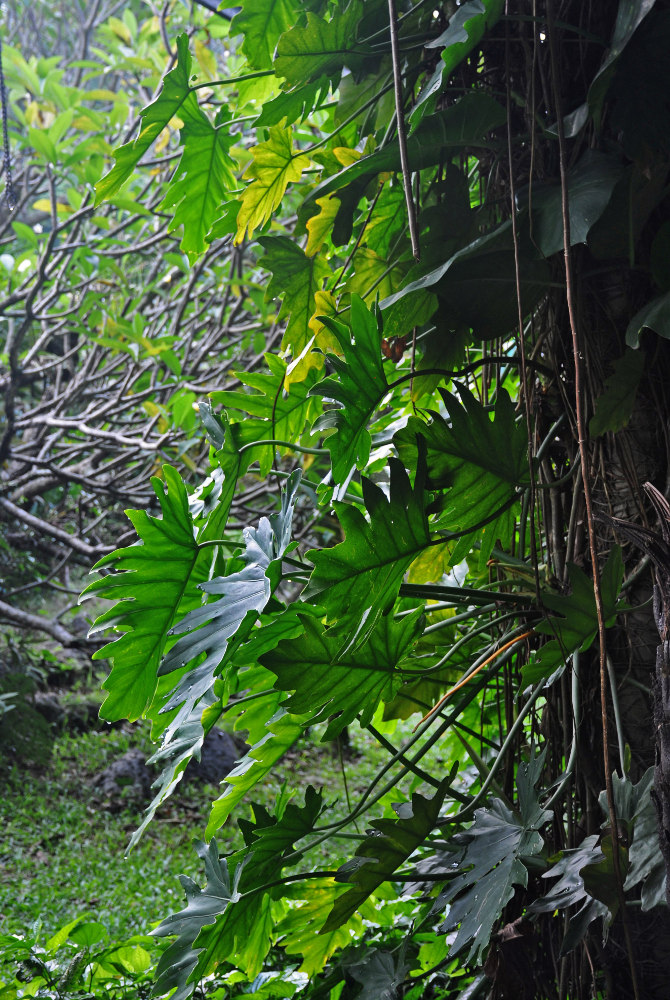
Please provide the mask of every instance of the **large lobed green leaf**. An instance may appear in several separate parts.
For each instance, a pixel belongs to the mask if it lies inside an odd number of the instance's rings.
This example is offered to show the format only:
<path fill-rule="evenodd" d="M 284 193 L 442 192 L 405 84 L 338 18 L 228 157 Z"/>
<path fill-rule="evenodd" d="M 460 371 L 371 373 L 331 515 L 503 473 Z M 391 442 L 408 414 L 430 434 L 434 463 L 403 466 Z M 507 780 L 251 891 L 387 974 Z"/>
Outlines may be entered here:
<path fill-rule="evenodd" d="M 164 78 L 161 90 L 155 101 L 141 111 L 141 127 L 138 136 L 132 141 L 115 150 L 115 166 L 96 184 L 96 204 L 112 197 L 129 178 L 140 160 L 172 118 L 178 115 L 184 120 L 188 119 L 195 121 L 200 117 L 205 117 L 198 105 L 197 95 L 190 88 L 191 60 L 188 45 L 188 36 L 184 33 L 177 37 L 177 64 Z"/>
<path fill-rule="evenodd" d="M 437 523 L 449 531 L 467 532 L 474 525 L 487 524 L 481 537 L 480 563 L 486 562 L 497 539 L 503 548 L 509 547 L 514 529 L 515 515 L 510 509 L 519 492 L 529 481 L 526 431 L 523 425 L 516 421 L 515 410 L 506 390 L 499 391 L 492 417 L 470 391 L 461 386 L 458 391 L 461 399 L 442 389 L 441 394 L 450 422 L 434 412 L 428 424 L 417 418 L 411 418 L 404 429 L 395 435 L 394 442 L 406 465 L 415 462 L 417 436 L 422 436 L 426 443 L 427 484 L 433 488 L 449 490 L 444 500 L 445 512 Z M 456 562 L 465 557 L 473 542 L 471 536 L 465 538 L 453 557 Z"/>
<path fill-rule="evenodd" d="M 261 658 L 262 664 L 277 675 L 276 687 L 283 691 L 293 691 L 292 695 L 282 703 L 286 710 L 296 714 L 314 713 L 309 724 L 325 721 L 330 715 L 334 715 L 323 736 L 324 740 L 332 739 L 360 715 L 360 725 L 365 726 L 370 722 L 380 702 L 390 702 L 402 683 L 402 675 L 397 668 L 421 631 L 422 608 L 398 621 L 390 615 L 382 617 L 363 645 L 338 656 L 343 639 L 336 629 L 326 629 L 321 622 L 311 617 L 303 616 L 304 632 L 300 637 L 283 641 Z"/>
<path fill-rule="evenodd" d="M 263 70 L 272 68 L 275 49 L 280 36 L 294 25 L 298 15 L 299 5 L 291 0 L 247 0 L 239 5 L 243 8 L 236 14 L 231 24 L 231 35 L 243 34 L 242 49 L 250 66 L 254 69 Z"/>
<path fill-rule="evenodd" d="M 297 471 L 292 474 L 283 493 L 281 511 L 269 518 L 262 517 L 257 529 L 244 528 L 246 550 L 242 558 L 243 568 L 199 585 L 200 591 L 219 598 L 191 611 L 170 629 L 169 634 L 180 636 L 161 662 L 159 672 L 162 676 L 178 670 L 180 677 L 164 705 L 164 711 L 179 709 L 178 714 L 169 727 L 168 734 L 190 718 L 193 708 L 211 689 L 216 673 L 223 661 L 231 638 L 237 634 L 248 635 L 260 612 L 264 609 L 277 582 L 278 568 L 272 566 L 282 556 L 290 540 L 293 511 L 301 473 Z M 180 671 L 190 664 L 186 674 Z"/>
<path fill-rule="evenodd" d="M 540 806 L 535 789 L 540 777 L 545 755 L 532 752 L 531 760 L 519 766 L 517 777 L 520 805 L 519 813 L 514 812 L 498 799 L 494 799 L 490 807 L 476 810 L 474 823 L 466 833 L 457 835 L 453 842 L 463 844 L 465 849 L 458 863 L 458 873 L 453 877 L 453 865 L 445 869 L 445 876 L 450 878 L 449 884 L 440 895 L 437 906 L 450 905 L 447 917 L 441 929 L 445 931 L 458 930 L 450 949 L 450 955 L 456 955 L 469 944 L 470 948 L 466 961 L 481 961 L 503 907 L 512 897 L 515 885 L 526 886 L 528 882 L 527 859 L 535 857 L 541 852 L 544 843 L 539 830 L 553 815 Z"/>
<path fill-rule="evenodd" d="M 299 859 L 292 850 L 293 845 L 312 830 L 322 809 L 321 794 L 309 786 L 306 791 L 304 807 L 289 803 L 273 818 L 263 806 L 254 805 L 255 823 L 239 820 L 246 848 L 227 859 L 220 859 L 215 839 L 208 846 L 198 841 L 195 848 L 205 864 L 207 883 L 204 891 L 184 875 L 180 880 L 187 894 L 187 906 L 181 912 L 167 918 L 153 933 L 159 937 L 180 935 L 162 956 L 157 969 L 156 993 L 162 995 L 177 986 L 173 999 L 184 1000 L 192 994 L 197 981 L 221 962 L 228 961 L 243 969 L 250 978 L 257 975 L 270 948 L 273 922 L 271 911 L 272 899 L 281 895 L 281 887 L 265 889 L 266 884 L 275 882 L 286 864 L 295 864 Z M 235 872 L 231 883 L 230 870 Z"/>
<path fill-rule="evenodd" d="M 218 600 L 191 611 L 167 633 L 180 635 L 157 669 L 162 682 L 155 697 L 152 711 L 156 730 L 163 731 L 161 745 L 150 761 L 164 769 L 154 785 L 156 793 L 131 841 L 131 846 L 137 842 L 158 808 L 173 791 L 192 756 L 199 756 L 206 733 L 216 721 L 223 708 L 212 714 L 206 711 L 218 701 L 214 691 L 215 681 L 231 646 L 233 651 L 247 639 L 260 613 L 267 603 L 278 574 L 272 563 L 280 558 L 289 541 L 293 509 L 300 473 L 291 476 L 282 497 L 282 508 L 278 514 L 261 519 L 258 529 L 245 528 L 246 550 L 242 558 L 244 567 L 198 586 L 204 593 L 221 595 Z M 270 641 L 274 630 L 270 627 L 265 630 Z M 279 638 L 288 633 L 281 629 Z"/>
<path fill-rule="evenodd" d="M 544 591 L 542 597 L 544 606 L 555 613 L 535 627 L 535 632 L 552 637 L 532 658 L 523 668 L 523 685 L 535 684 L 543 678 L 549 678 L 565 664 L 567 657 L 577 650 L 586 650 L 593 643 L 598 631 L 598 621 L 593 583 L 579 567 L 569 563 L 567 568 L 572 593 L 565 595 Z M 613 625 L 619 608 L 617 603 L 623 577 L 623 563 L 621 549 L 614 545 L 601 574 L 601 593 L 606 627 Z"/>
<path fill-rule="evenodd" d="M 415 791 L 410 802 L 397 807 L 398 820 L 382 818 L 371 822 L 374 832 L 361 843 L 352 859 L 339 868 L 336 878 L 338 882 L 352 883 L 352 888 L 337 899 L 320 933 L 328 933 L 345 923 L 369 896 L 386 881 L 392 881 L 393 875 L 398 869 L 426 839 L 435 826 L 451 780 L 447 778 L 440 785 L 432 798 L 428 799 Z"/>
<path fill-rule="evenodd" d="M 598 843 L 598 835 L 591 835 L 583 840 L 579 847 L 575 849 L 562 851 L 555 864 L 547 871 L 542 873 L 543 878 L 558 878 L 549 891 L 531 904 L 528 910 L 529 914 L 552 912 L 581 904 L 580 909 L 572 913 L 568 922 L 560 953 L 562 955 L 568 952 L 582 940 L 590 924 L 599 917 L 609 917 L 609 909 L 605 904 L 591 896 L 586 889 L 584 883 L 583 869 L 600 863 L 606 858 Z"/>
<path fill-rule="evenodd" d="M 316 599 L 326 610 L 328 619 L 343 626 L 353 642 L 362 643 L 371 633 L 382 614 L 390 608 L 396 598 L 405 573 L 415 556 L 430 544 L 423 494 L 423 476 L 417 472 L 414 488 L 403 466 L 397 459 L 391 459 L 389 463 L 391 471 L 388 500 L 382 488 L 363 478 L 363 496 L 369 520 L 356 507 L 339 503 L 335 504 L 337 515 L 346 535 L 346 540 L 330 549 L 309 553 L 314 569 L 304 596 L 308 599 Z"/>
<path fill-rule="evenodd" d="M 244 176 L 251 178 L 251 182 L 244 190 L 237 219 L 236 243 L 240 243 L 247 232 L 250 237 L 256 229 L 264 226 L 281 203 L 289 183 L 298 181 L 309 162 L 309 157 L 294 150 L 292 129 L 278 126 L 269 128 L 267 140 L 252 148 L 252 160 Z"/>
<path fill-rule="evenodd" d="M 334 476 L 337 482 L 345 481 L 355 465 L 364 466 L 369 460 L 371 441 L 366 425 L 388 389 L 380 348 L 381 336 L 375 317 L 358 295 L 353 295 L 351 302 L 351 329 L 340 322 L 329 317 L 321 317 L 324 323 L 337 340 L 344 356 L 343 360 L 331 355 L 329 360 L 336 373 L 320 382 L 312 388 L 311 393 L 337 402 L 339 407 L 326 410 L 314 425 L 314 430 L 335 429 L 325 441 L 330 451 Z"/>
<path fill-rule="evenodd" d="M 107 555 L 92 567 L 94 571 L 110 571 L 89 585 L 82 593 L 82 601 L 94 596 L 119 602 L 95 620 L 92 633 L 111 628 L 125 630 L 123 634 L 95 653 L 95 657 L 112 660 L 112 670 L 104 685 L 109 693 L 101 709 L 101 717 L 113 721 L 125 718 L 136 720 L 148 710 L 156 691 L 158 668 L 168 638 L 167 634 L 179 613 L 198 603 L 192 593 L 197 577 L 198 552 L 186 489 L 177 472 L 167 465 L 164 469 L 165 485 L 158 479 L 152 480 L 162 510 L 162 518 L 154 517 L 143 511 L 129 511 L 128 515 L 139 537 L 137 543 Z"/>
<path fill-rule="evenodd" d="M 356 43 L 357 26 L 363 14 L 363 0 L 350 0 L 347 6 L 336 7 L 329 21 L 307 10 L 304 24 L 297 24 L 280 37 L 273 68 L 279 77 L 284 77 L 288 87 L 303 85 L 327 76 L 335 87 L 339 80 L 342 69 L 346 65 L 353 69 L 361 60 L 368 50 Z"/>
<path fill-rule="evenodd" d="M 230 114 L 224 108 L 219 115 L 215 127 L 197 105 L 185 102 L 180 111 L 183 124 L 180 137 L 184 148 L 179 163 L 171 180 L 160 208 L 174 210 L 174 215 L 169 227 L 169 232 L 183 224 L 181 247 L 192 261 L 207 249 L 208 242 L 206 238 L 212 226 L 217 220 L 225 201 L 237 186 L 234 170 L 237 165 L 228 152 L 238 137 L 229 128 Z"/>
<path fill-rule="evenodd" d="M 281 349 L 290 351 L 295 359 L 299 356 L 313 336 L 313 331 L 309 325 L 315 311 L 315 295 L 321 288 L 331 269 L 320 256 L 307 256 L 296 242 L 285 236 L 267 236 L 257 240 L 267 253 L 262 260 L 263 266 L 273 273 L 266 290 L 266 299 L 284 296 L 278 318 L 288 318 Z"/>
<path fill-rule="evenodd" d="M 522 218 L 515 252 L 511 220 L 507 220 L 494 229 L 453 253 L 447 260 L 423 274 L 424 268 L 417 266 L 408 273 L 406 284 L 379 304 L 384 314 L 407 296 L 430 288 L 444 300 L 444 320 L 448 329 L 456 331 L 470 327 L 475 339 L 488 340 L 500 336 L 509 336 L 518 328 L 519 303 L 517 295 L 517 262 L 522 315 L 526 317 L 549 286 L 550 274 L 547 262 L 540 256 L 530 237 L 530 230 Z"/>

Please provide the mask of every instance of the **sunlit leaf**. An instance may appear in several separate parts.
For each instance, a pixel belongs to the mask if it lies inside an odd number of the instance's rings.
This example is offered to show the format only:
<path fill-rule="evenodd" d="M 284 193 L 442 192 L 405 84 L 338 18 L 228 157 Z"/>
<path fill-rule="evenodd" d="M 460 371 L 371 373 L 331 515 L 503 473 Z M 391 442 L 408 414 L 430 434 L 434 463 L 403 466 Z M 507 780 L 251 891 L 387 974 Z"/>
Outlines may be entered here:
<path fill-rule="evenodd" d="M 139 537 L 138 543 L 108 554 L 95 565 L 94 570 L 112 570 L 89 585 L 82 594 L 82 601 L 94 596 L 119 602 L 96 619 L 93 631 L 115 628 L 125 631 L 96 654 L 112 661 L 112 670 L 104 686 L 109 692 L 101 711 L 102 717 L 111 721 L 123 718 L 134 720 L 143 715 L 151 703 L 156 689 L 159 663 L 168 639 L 167 633 L 179 614 L 197 603 L 189 589 L 199 580 L 196 571 L 198 555 L 186 489 L 177 472 L 166 465 L 164 469 L 165 484 L 154 478 L 153 483 L 162 510 L 162 519 L 152 516 L 143 511 L 129 511 L 128 515 Z"/>
<path fill-rule="evenodd" d="M 353 69 L 368 49 L 356 43 L 357 27 L 363 13 L 363 0 L 350 0 L 347 6 L 335 7 L 329 22 L 308 10 L 304 25 L 298 24 L 282 35 L 278 42 L 274 68 L 277 75 L 285 78 L 288 86 L 294 86 L 327 77 L 336 85 L 339 79 L 342 68 L 346 65 Z"/>
<path fill-rule="evenodd" d="M 426 118 L 408 139 L 407 146 L 409 168 L 414 171 L 438 164 L 444 160 L 450 149 L 480 144 L 491 130 L 504 123 L 506 118 L 504 108 L 495 100 L 483 92 L 474 92 L 466 95 L 450 107 Z M 356 182 L 362 182 L 358 199 L 362 196 L 368 181 L 379 173 L 401 170 L 399 145 L 391 143 L 385 147 L 359 159 L 336 175 L 322 182 L 309 195 L 304 204 L 309 204 L 324 196 Z"/>
<path fill-rule="evenodd" d="M 309 390 L 315 380 L 315 375 L 308 375 L 304 381 L 291 386 L 290 393 L 284 389 L 288 364 L 276 355 L 267 354 L 265 359 L 271 373 L 255 372 L 242 372 L 236 373 L 242 384 L 253 391 L 247 392 L 240 390 L 224 390 L 211 393 L 212 402 L 218 406 L 223 406 L 226 411 L 238 410 L 268 422 L 267 436 L 290 442 L 298 442 L 320 409 L 318 401 L 308 395 Z"/>
<path fill-rule="evenodd" d="M 241 242 L 247 232 L 250 237 L 256 229 L 263 226 L 280 204 L 289 183 L 298 181 L 303 171 L 309 165 L 309 158 L 293 149 L 292 128 L 270 127 L 268 140 L 251 149 L 253 160 L 244 175 L 252 180 L 244 191 L 237 222 L 236 243 Z"/>
<path fill-rule="evenodd" d="M 308 717 L 294 717 L 280 710 L 268 720 L 262 737 L 226 777 L 223 793 L 212 805 L 205 836 L 210 836 L 225 822 L 241 799 L 260 781 L 268 774 L 279 760 L 304 732 L 308 724 Z M 276 707 L 281 697 L 278 692 L 267 700 Z M 269 714 L 267 705 L 261 707 L 266 719 Z"/>
<path fill-rule="evenodd" d="M 279 36 L 294 25 L 298 14 L 298 6 L 291 0 L 245 0 L 239 5 L 242 9 L 236 15 L 231 24 L 231 35 L 241 34 L 245 37 L 241 47 L 251 68 L 262 70 L 272 68 L 275 50 Z"/>
<path fill-rule="evenodd" d="M 267 298 L 284 295 L 279 317 L 288 319 L 282 343 L 283 350 L 290 350 L 294 357 L 300 355 L 314 334 L 309 325 L 315 309 L 315 298 L 330 270 L 325 260 L 318 256 L 307 256 L 295 242 L 284 236 L 269 236 L 258 239 L 266 252 L 262 260 L 263 266 L 273 273 L 266 291 Z"/>
<path fill-rule="evenodd" d="M 174 209 L 174 215 L 169 227 L 171 231 L 183 224 L 182 249 L 193 258 L 207 248 L 206 238 L 229 194 L 238 185 L 233 171 L 236 165 L 228 151 L 237 138 L 228 127 L 229 114 L 223 114 L 215 127 L 198 108 L 196 114 L 190 106 L 184 105 L 179 113 L 184 123 L 180 134 L 184 149 L 180 160 L 161 205 L 161 209 Z"/>
<path fill-rule="evenodd" d="M 308 239 L 305 252 L 308 257 L 316 254 L 331 231 L 340 206 L 339 200 L 333 196 L 327 196 L 317 200 L 319 212 L 308 220 L 306 226 L 308 233 Z"/>
<path fill-rule="evenodd" d="M 327 933 L 318 933 L 338 897 L 347 891 L 345 886 L 339 885 L 332 879 L 310 880 L 305 889 L 296 890 L 305 894 L 305 899 L 292 907 L 277 925 L 276 932 L 280 938 L 282 947 L 288 955 L 299 955 L 303 958 L 299 970 L 311 976 L 320 971 L 326 962 L 334 953 L 350 944 L 352 937 L 360 935 L 363 929 L 363 917 L 356 913 L 343 925 Z"/>
<path fill-rule="evenodd" d="M 255 822 L 239 821 L 247 848 L 227 859 L 219 858 L 216 841 L 212 840 L 208 846 L 196 841 L 196 851 L 205 864 L 207 883 L 203 891 L 186 875 L 179 878 L 187 896 L 187 908 L 163 921 L 153 933 L 160 937 L 180 935 L 162 956 L 156 971 L 156 993 L 162 995 L 175 986 L 178 990 L 173 996 L 184 1000 L 192 994 L 198 979 L 220 963 L 227 960 L 242 968 L 251 979 L 259 972 L 271 944 L 272 917 L 271 910 L 272 898 L 282 892 L 264 888 L 267 883 L 275 882 L 287 863 L 294 866 L 300 855 L 288 861 L 293 845 L 311 831 L 322 809 L 321 794 L 308 786 L 302 808 L 290 802 L 278 816 L 272 817 L 263 806 L 254 805 Z"/>

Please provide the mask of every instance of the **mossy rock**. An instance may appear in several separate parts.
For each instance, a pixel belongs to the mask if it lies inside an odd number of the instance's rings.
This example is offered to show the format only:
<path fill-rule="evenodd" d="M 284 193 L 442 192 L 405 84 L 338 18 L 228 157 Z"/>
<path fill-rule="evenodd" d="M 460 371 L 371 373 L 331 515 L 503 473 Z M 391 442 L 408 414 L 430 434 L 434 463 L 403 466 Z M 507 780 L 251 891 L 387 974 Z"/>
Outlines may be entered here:
<path fill-rule="evenodd" d="M 33 693 L 33 682 L 23 674 L 5 674 L 0 677 L 0 694 L 15 694 L 10 703 L 11 707 L 0 716 L 0 779 L 14 767 L 19 767 L 23 764 L 41 767 L 46 766 L 52 755 L 54 740 L 54 730 L 41 713 L 36 710 L 31 701 Z"/>

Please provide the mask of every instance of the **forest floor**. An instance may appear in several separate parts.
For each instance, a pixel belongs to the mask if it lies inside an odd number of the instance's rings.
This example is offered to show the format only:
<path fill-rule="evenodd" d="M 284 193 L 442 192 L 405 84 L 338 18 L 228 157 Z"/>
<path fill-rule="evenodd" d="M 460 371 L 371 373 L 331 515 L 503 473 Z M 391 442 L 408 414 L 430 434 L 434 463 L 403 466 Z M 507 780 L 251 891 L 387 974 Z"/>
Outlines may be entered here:
<path fill-rule="evenodd" d="M 176 876 L 184 874 L 201 881 L 201 864 L 191 844 L 203 835 L 211 801 L 219 795 L 219 787 L 192 782 L 176 791 L 155 816 L 138 845 L 128 853 L 129 838 L 142 820 L 142 808 L 132 802 L 117 804 L 114 812 L 100 806 L 92 783 L 96 774 L 135 747 L 148 757 L 154 748 L 148 737 L 148 724 L 56 733 L 45 761 L 17 764 L 0 776 L 0 934 L 45 940 L 76 918 L 96 923 L 107 947 L 136 934 L 146 935 L 157 922 L 183 906 L 183 892 Z M 282 786 L 294 791 L 299 802 L 308 783 L 323 789 L 331 821 L 348 814 L 347 797 L 355 803 L 386 758 L 386 752 L 365 732 L 356 731 L 355 745 L 340 756 L 334 743 L 318 744 L 307 738 L 292 747 L 265 783 L 258 784 L 250 797 L 272 811 Z M 355 849 L 351 842 L 334 840 L 320 846 L 305 862 L 305 868 L 340 866 Z M 252 816 L 250 805 L 244 801 L 217 835 L 220 853 L 227 854 L 242 844 L 236 819 Z M 90 677 L 69 698 L 99 697 L 99 679 Z M 391 738 L 399 746 L 412 727 L 404 722 Z M 390 799 L 379 804 L 379 814 L 392 815 Z M 403 797 L 395 788 L 391 798 L 395 801 Z M 5 725 L 11 724 L 11 712 L 4 716 Z"/>

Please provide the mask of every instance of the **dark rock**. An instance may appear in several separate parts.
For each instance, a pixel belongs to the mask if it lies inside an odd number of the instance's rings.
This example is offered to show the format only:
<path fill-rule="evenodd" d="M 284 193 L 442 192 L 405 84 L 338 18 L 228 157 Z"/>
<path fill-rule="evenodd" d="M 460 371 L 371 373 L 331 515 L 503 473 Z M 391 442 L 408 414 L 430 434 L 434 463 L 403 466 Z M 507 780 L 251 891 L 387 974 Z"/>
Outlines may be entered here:
<path fill-rule="evenodd" d="M 42 767 L 47 765 L 52 753 L 54 739 L 53 728 L 36 709 L 32 703 L 34 685 L 27 676 L 19 674 L 5 674 L 0 677 L 0 694 L 10 695 L 9 709 L 0 715 L 0 779 L 6 776 L 14 767 L 22 768 L 25 764 Z"/>
<path fill-rule="evenodd" d="M 57 695 L 51 692 L 41 692 L 39 691 L 34 693 L 32 700 L 34 709 L 51 725 L 59 729 L 64 728 L 66 721 L 66 713 Z"/>
<path fill-rule="evenodd" d="M 189 762 L 184 774 L 183 781 L 197 780 L 203 783 L 214 784 L 219 784 L 233 768 L 246 751 L 246 745 L 239 743 L 228 733 L 220 729 L 213 727 L 205 738 L 202 749 L 200 761 L 193 759 Z"/>
<path fill-rule="evenodd" d="M 49 723 L 59 731 L 68 731 L 79 734 L 94 730 L 102 730 L 107 728 L 109 724 L 99 719 L 99 705 L 94 701 L 87 701 L 73 700 L 62 702 L 57 692 L 35 692 L 32 700 L 34 709 Z"/>
<path fill-rule="evenodd" d="M 144 754 L 138 748 L 129 751 L 93 778 L 92 784 L 96 798 L 100 799 L 107 808 L 116 811 L 128 804 L 141 805 L 151 796 L 152 773 L 146 763 Z"/>

